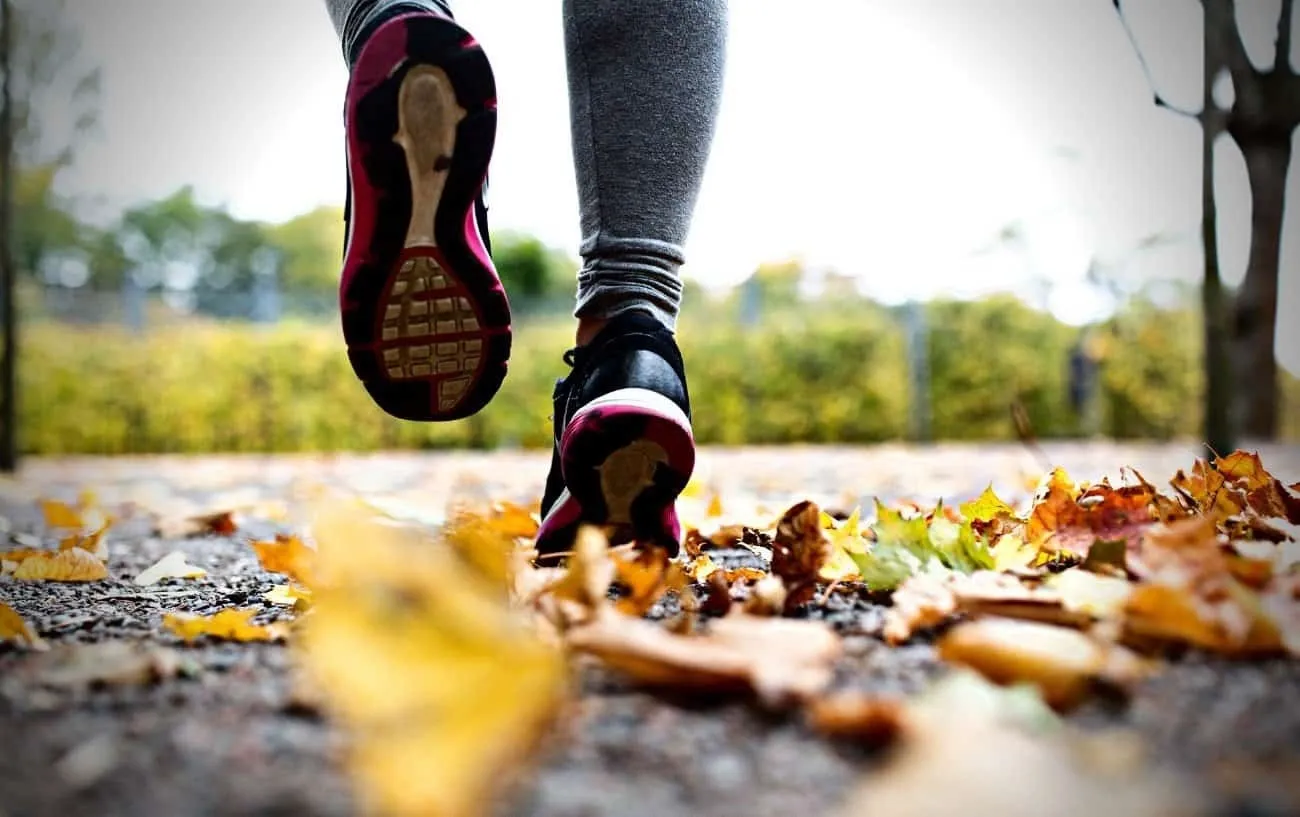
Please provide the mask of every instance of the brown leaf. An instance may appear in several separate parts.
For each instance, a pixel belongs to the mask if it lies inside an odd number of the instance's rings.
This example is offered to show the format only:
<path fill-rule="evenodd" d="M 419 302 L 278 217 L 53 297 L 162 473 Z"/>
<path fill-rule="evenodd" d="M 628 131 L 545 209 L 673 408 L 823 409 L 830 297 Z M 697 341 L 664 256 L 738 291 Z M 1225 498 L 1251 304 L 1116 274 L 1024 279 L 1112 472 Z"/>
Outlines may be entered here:
<path fill-rule="evenodd" d="M 68 582 L 83 582 L 103 580 L 109 576 L 106 565 L 88 551 L 77 548 L 50 554 L 42 554 L 30 557 L 21 562 L 13 575 L 17 580 Z"/>
<path fill-rule="evenodd" d="M 1025 528 L 1027 541 L 1045 548 L 1080 555 L 1085 555 L 1098 539 L 1111 541 L 1123 540 L 1128 548 L 1135 549 L 1140 541 L 1142 532 L 1156 521 L 1151 510 L 1155 494 L 1154 490 L 1143 484 L 1114 489 L 1105 481 L 1080 492 L 1063 470 L 1057 469 L 1053 474 L 1045 494 L 1035 504 Z"/>
<path fill-rule="evenodd" d="M 1088 613 L 1068 608 L 1059 593 L 1050 589 L 1029 585 L 1016 576 L 992 571 L 978 571 L 971 574 L 949 572 L 920 574 L 907 579 L 894 594 L 892 606 L 886 613 L 883 633 L 887 642 L 895 645 L 909 640 L 914 633 L 940 625 L 959 612 L 979 616 L 989 615 L 1080 627 L 1093 619 Z"/>
<path fill-rule="evenodd" d="M 1059 710 L 1071 709 L 1084 700 L 1095 683 L 1101 681 L 1119 689 L 1127 689 L 1147 675 L 1148 669 L 1136 656 L 1119 646 L 1102 642 L 1076 630 L 1012 619 L 986 618 L 960 624 L 948 632 L 938 643 L 939 655 L 943 660 L 975 669 L 996 683 L 1007 685 L 1027 682 L 1037 686 L 1048 704 Z"/>
<path fill-rule="evenodd" d="M 821 511 L 814 502 L 804 501 L 790 508 L 779 521 L 773 543 L 772 574 L 782 579 L 788 592 L 785 609 L 791 609 L 811 599 L 815 594 L 820 572 L 833 554 L 833 546 L 821 527 Z"/>
<path fill-rule="evenodd" d="M 712 622 L 706 635 L 680 637 L 647 620 L 623 616 L 605 607 L 589 622 L 569 630 L 565 637 L 571 649 L 595 655 L 636 682 L 649 686 L 701 691 L 754 691 L 766 705 L 776 706 L 812 698 L 827 686 L 832 678 L 832 665 L 842 652 L 840 639 L 827 625 L 814 621 L 761 618 L 735 613 Z"/>
<path fill-rule="evenodd" d="M 850 739 L 874 749 L 884 748 L 897 742 L 907 730 L 907 711 L 903 702 L 898 698 L 877 696 L 856 692 L 837 694 L 812 701 L 807 710 L 810 725 L 820 733 L 829 737 Z"/>
<path fill-rule="evenodd" d="M 733 603 L 730 593 L 730 585 L 721 570 L 715 570 L 709 574 L 705 582 L 705 593 L 699 609 L 701 613 L 713 616 L 725 615 L 731 608 Z"/>

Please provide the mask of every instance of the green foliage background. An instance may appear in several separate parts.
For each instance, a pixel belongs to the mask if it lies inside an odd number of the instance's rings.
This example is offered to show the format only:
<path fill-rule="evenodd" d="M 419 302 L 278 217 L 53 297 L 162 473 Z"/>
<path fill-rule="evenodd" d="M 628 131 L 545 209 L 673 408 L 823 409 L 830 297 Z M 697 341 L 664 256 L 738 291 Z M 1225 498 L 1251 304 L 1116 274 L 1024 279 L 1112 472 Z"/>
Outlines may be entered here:
<path fill-rule="evenodd" d="M 450 424 L 420 424 L 393 420 L 375 408 L 350 371 L 336 327 L 315 322 L 262 327 L 214 322 L 152 330 L 140 336 L 110 328 L 79 328 L 45 321 L 27 326 L 21 351 L 21 445 L 30 454 L 367 450 L 550 445 L 550 395 L 555 381 L 567 371 L 559 356 L 572 340 L 569 320 L 531 321 L 517 331 L 507 384 L 492 404 L 476 417 Z M 679 329 L 691 383 L 697 438 L 707 444 L 865 443 L 907 438 L 912 401 L 903 331 L 885 309 L 865 302 L 854 309 L 792 311 L 747 328 L 702 307 L 685 315 Z M 1068 401 L 1068 353 L 1079 332 L 1007 296 L 977 301 L 929 304 L 932 437 L 937 439 L 1007 440 L 1015 437 L 1009 406 L 1018 397 L 1040 437 L 1077 437 L 1083 426 Z M 1120 438 L 1192 438 L 1199 431 L 1199 332 L 1195 313 L 1160 311 L 1138 302 L 1099 329 L 1101 433 Z M 1289 397 L 1300 397 L 1295 379 L 1286 378 Z"/>

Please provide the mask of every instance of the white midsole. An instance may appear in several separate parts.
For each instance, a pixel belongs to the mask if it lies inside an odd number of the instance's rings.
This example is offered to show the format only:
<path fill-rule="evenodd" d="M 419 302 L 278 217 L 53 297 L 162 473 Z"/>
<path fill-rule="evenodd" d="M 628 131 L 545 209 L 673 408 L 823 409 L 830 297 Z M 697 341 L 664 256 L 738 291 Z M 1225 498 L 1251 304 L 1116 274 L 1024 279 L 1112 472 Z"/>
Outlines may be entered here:
<path fill-rule="evenodd" d="M 593 400 L 581 408 L 570 421 L 570 425 L 590 412 L 613 405 L 628 405 L 646 410 L 675 421 L 687 430 L 691 431 L 691 423 L 683 410 L 669 398 L 647 389 L 635 388 L 624 388 L 609 393 Z"/>

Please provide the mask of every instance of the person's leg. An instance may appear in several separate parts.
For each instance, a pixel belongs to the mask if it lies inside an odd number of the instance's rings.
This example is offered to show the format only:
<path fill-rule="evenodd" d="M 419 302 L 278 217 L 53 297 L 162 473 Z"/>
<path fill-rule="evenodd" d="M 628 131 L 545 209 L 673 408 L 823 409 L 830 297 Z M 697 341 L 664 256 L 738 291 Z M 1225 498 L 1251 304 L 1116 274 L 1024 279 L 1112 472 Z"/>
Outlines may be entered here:
<path fill-rule="evenodd" d="M 583 267 L 579 275 L 576 315 L 581 323 L 579 343 L 589 340 L 601 322 L 629 310 L 647 311 L 673 330 L 683 291 L 678 269 L 714 133 L 724 74 L 727 0 L 645 0 L 633 4 L 615 0 L 564 0 L 563 6 L 574 157 L 580 197 Z"/>
<path fill-rule="evenodd" d="M 572 131 L 583 235 L 577 297 L 577 347 L 565 356 L 573 371 L 557 385 L 554 397 L 555 448 L 537 547 L 544 554 L 566 551 L 582 523 L 597 524 L 613 531 L 615 539 L 658 543 L 675 552 L 681 532 L 674 505 L 694 469 L 695 454 L 684 365 L 674 336 L 683 286 L 678 275 L 685 241 L 713 137 L 723 78 L 727 14 L 726 0 L 564 0 L 564 12 Z"/>
<path fill-rule="evenodd" d="M 491 68 L 477 41 L 451 19 L 449 8 L 439 0 L 325 0 L 350 70 L 345 107 L 348 176 L 347 241 L 339 292 L 343 327 L 351 366 L 377 404 L 390 415 L 409 420 L 455 420 L 477 412 L 497 393 L 505 375 L 511 342 L 509 303 L 490 258 L 482 193 L 496 134 L 496 90 Z"/>

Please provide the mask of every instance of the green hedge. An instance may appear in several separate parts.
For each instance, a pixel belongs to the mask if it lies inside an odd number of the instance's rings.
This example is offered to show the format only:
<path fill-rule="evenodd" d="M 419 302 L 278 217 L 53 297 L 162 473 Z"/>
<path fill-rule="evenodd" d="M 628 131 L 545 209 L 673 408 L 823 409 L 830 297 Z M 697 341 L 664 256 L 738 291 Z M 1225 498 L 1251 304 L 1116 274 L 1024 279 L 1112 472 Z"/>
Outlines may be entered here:
<path fill-rule="evenodd" d="M 244 451 L 309 451 L 550 445 L 550 390 L 566 370 L 559 356 L 573 338 L 567 320 L 526 325 L 517 332 L 507 383 L 490 407 L 474 418 L 450 424 L 418 424 L 392 420 L 375 408 L 351 373 L 335 326 L 288 324 L 267 328 L 203 323 L 132 336 L 120 330 L 39 323 L 26 327 L 21 350 L 20 436 L 24 451 L 35 454 Z M 794 310 L 747 329 L 697 311 L 683 320 L 680 333 L 690 378 L 697 436 L 702 443 L 872 442 L 904 438 L 909 433 L 911 400 L 905 343 L 898 321 L 881 308 L 866 304 L 861 309 Z M 1068 405 L 1068 352 L 1078 332 L 1007 297 L 978 302 L 943 302 L 929 305 L 932 435 L 941 439 L 1012 439 L 1009 403 L 1018 397 L 1041 437 L 1067 437 L 1079 433 L 1079 421 Z M 1199 426 L 1196 316 L 1135 307 L 1103 328 L 1103 431 L 1113 436 L 1159 438 L 1194 436 Z"/>

